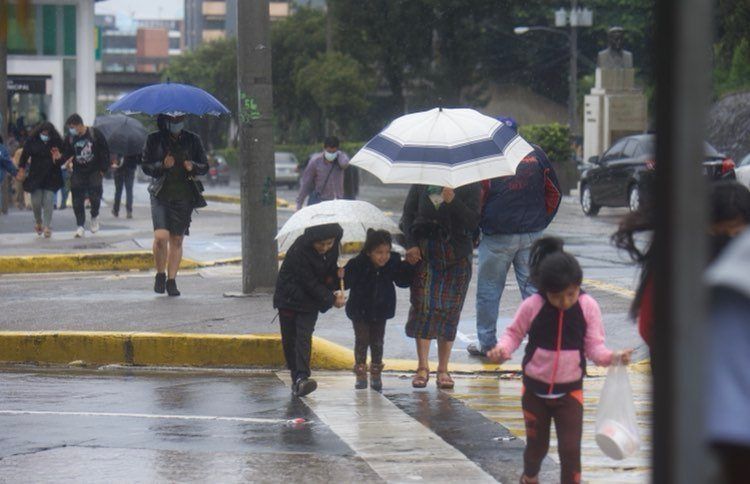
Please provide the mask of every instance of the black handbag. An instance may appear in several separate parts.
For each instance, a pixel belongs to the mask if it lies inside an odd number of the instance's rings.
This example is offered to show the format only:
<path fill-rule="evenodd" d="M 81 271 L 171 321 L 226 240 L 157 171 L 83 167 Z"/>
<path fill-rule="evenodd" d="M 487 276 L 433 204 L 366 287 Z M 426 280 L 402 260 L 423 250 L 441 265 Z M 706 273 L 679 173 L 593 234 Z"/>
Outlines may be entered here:
<path fill-rule="evenodd" d="M 202 194 L 204 191 L 204 187 L 201 181 L 196 179 L 192 176 L 188 179 L 190 179 L 193 190 L 193 208 L 202 208 L 207 206 L 207 202 Z"/>

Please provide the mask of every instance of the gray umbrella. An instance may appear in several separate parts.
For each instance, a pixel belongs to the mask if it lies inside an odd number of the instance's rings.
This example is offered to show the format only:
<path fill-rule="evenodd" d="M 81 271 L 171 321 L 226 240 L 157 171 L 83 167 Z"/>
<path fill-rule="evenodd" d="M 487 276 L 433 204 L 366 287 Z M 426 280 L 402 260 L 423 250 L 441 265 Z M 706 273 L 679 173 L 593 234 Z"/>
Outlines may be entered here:
<path fill-rule="evenodd" d="M 121 114 L 99 116 L 95 120 L 94 125 L 104 136 L 108 144 L 110 152 L 116 154 L 126 156 L 140 154 L 146 141 L 147 133 L 142 123 L 135 119 Z"/>

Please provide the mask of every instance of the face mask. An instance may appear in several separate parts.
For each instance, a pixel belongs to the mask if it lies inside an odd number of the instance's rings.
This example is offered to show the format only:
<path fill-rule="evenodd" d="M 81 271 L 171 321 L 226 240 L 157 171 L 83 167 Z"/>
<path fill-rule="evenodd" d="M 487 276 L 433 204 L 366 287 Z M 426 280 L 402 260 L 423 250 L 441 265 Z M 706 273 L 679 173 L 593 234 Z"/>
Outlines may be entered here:
<path fill-rule="evenodd" d="M 49 136 L 44 134 L 39 134 L 41 141 L 43 141 L 45 143 L 49 141 Z"/>
<path fill-rule="evenodd" d="M 69 134 L 72 136 L 76 136 L 77 134 L 77 130 L 74 128 L 69 128 Z"/>
<path fill-rule="evenodd" d="M 169 131 L 173 134 L 179 134 L 183 129 L 184 125 L 184 121 L 179 121 L 181 122 L 170 122 L 168 123 Z"/>
<path fill-rule="evenodd" d="M 327 161 L 333 161 L 337 158 L 338 154 L 338 150 L 337 152 L 330 153 L 332 152 L 325 151 L 324 156 Z"/>

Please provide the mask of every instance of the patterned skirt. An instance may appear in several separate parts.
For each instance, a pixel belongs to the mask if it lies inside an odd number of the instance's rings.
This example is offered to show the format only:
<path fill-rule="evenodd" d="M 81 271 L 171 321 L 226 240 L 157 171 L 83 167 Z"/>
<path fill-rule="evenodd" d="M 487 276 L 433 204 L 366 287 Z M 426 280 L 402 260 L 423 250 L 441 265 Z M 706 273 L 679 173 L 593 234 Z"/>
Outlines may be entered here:
<path fill-rule="evenodd" d="M 426 240 L 421 245 L 423 259 L 418 266 L 411 286 L 410 299 L 411 305 L 408 320 L 406 324 L 406 335 L 413 338 L 454 340 L 472 272 L 471 256 L 453 260 L 451 243 L 440 240 Z"/>

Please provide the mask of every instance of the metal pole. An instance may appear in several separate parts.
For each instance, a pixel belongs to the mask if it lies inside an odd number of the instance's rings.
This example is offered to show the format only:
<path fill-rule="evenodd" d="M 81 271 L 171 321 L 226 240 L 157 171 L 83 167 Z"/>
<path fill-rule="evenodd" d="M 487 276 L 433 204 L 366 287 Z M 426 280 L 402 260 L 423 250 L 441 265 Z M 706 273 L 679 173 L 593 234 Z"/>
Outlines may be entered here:
<path fill-rule="evenodd" d="M 570 29 L 569 41 L 570 47 L 570 70 L 569 89 L 568 112 L 568 119 L 570 130 L 570 134 L 575 137 L 578 133 L 577 112 L 577 27 L 573 25 L 572 17 L 576 14 L 577 0 L 572 0 L 571 3 L 570 19 L 569 23 L 571 24 Z"/>
<path fill-rule="evenodd" d="M 7 133 L 6 128 L 8 120 L 7 72 L 7 22 L 6 11 L 4 11 L 5 6 L 0 6 L 0 13 L 3 17 L 0 21 L 0 134 L 4 139 Z"/>
<path fill-rule="evenodd" d="M 712 461 L 704 440 L 703 399 L 712 397 L 706 394 L 703 374 L 706 289 L 702 282 L 707 250 L 705 231 L 707 215 L 706 182 L 700 172 L 710 89 L 713 4 L 702 0 L 663 0 L 656 3 L 656 43 L 660 47 L 655 51 L 657 125 L 656 180 L 655 197 L 656 225 L 653 254 L 655 285 L 655 339 L 652 357 L 654 364 L 653 483 L 707 483 Z"/>
<path fill-rule="evenodd" d="M 237 29 L 239 151 L 241 178 L 241 219 L 242 241 L 242 290 L 244 294 L 272 290 L 275 283 L 278 268 L 277 257 L 277 245 L 274 238 L 277 230 L 276 198 L 273 136 L 272 83 L 269 5 L 268 0 L 238 0 Z"/>

